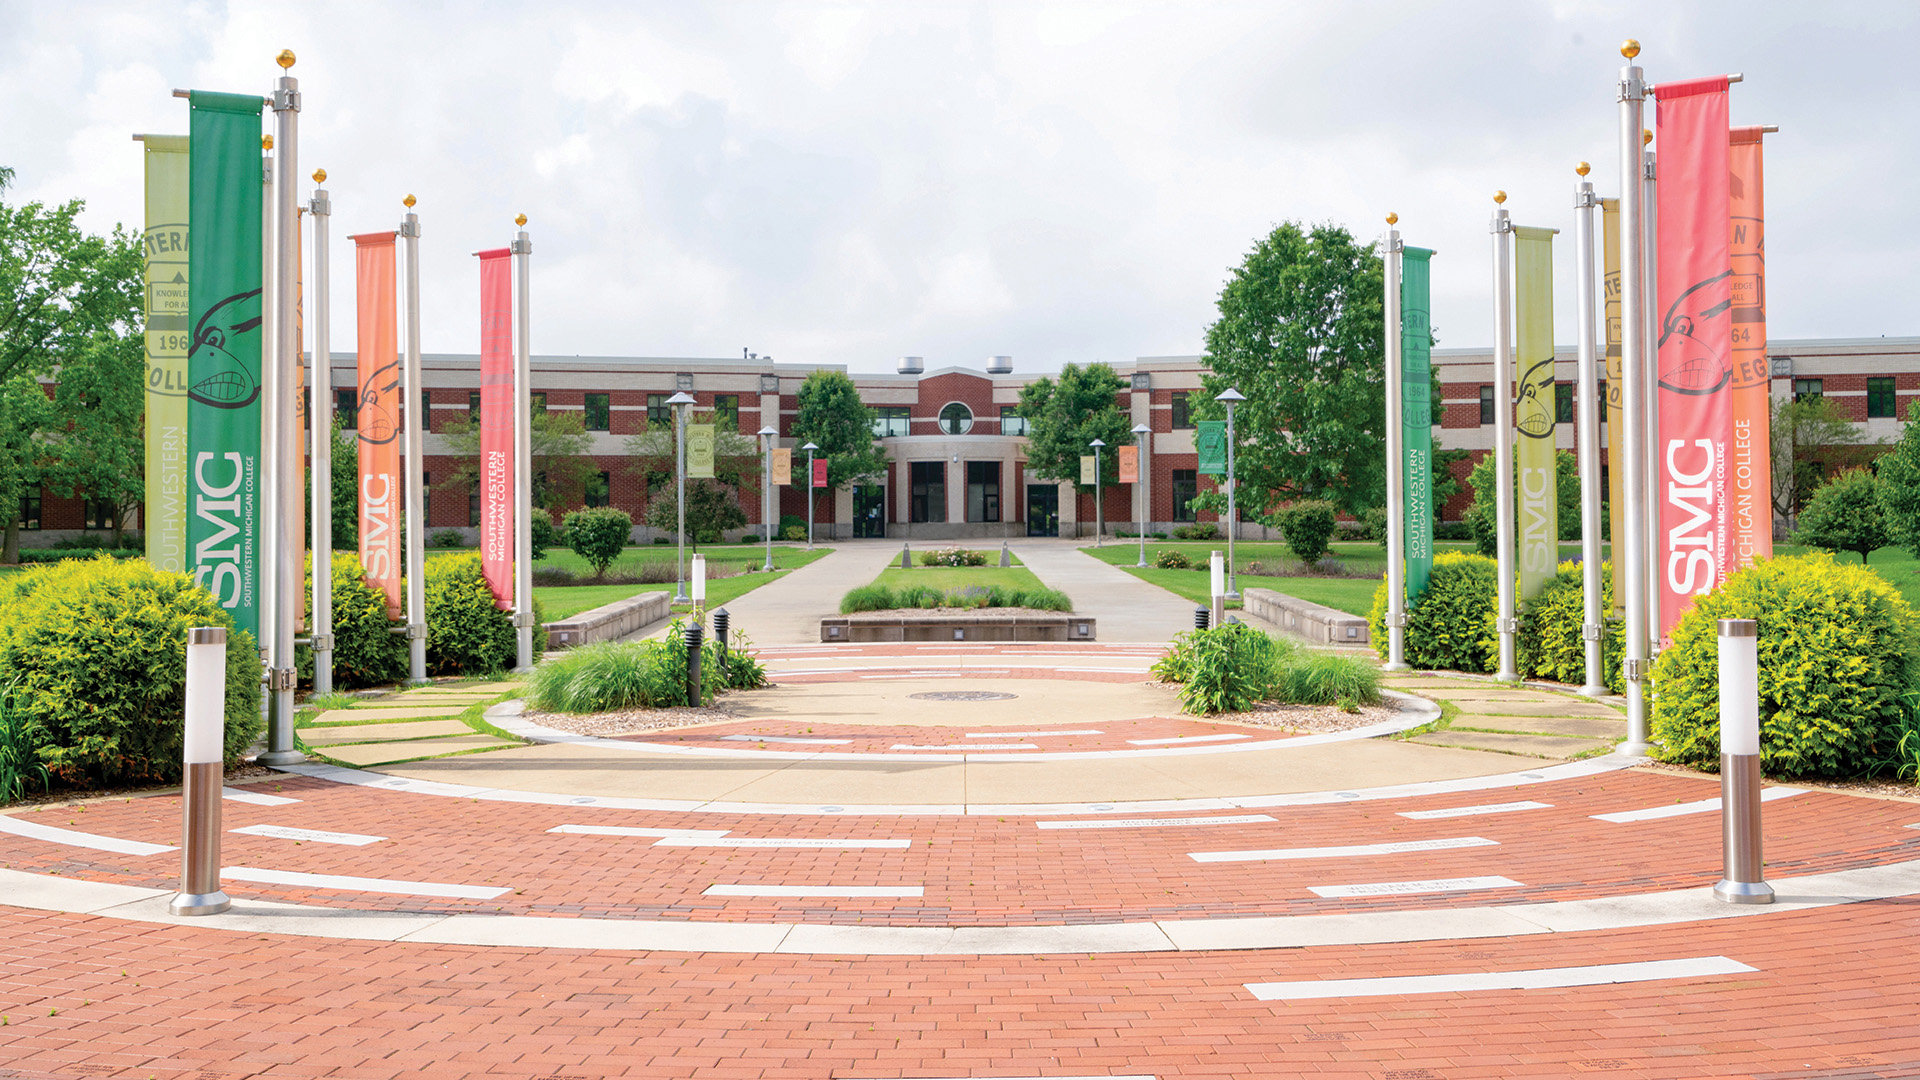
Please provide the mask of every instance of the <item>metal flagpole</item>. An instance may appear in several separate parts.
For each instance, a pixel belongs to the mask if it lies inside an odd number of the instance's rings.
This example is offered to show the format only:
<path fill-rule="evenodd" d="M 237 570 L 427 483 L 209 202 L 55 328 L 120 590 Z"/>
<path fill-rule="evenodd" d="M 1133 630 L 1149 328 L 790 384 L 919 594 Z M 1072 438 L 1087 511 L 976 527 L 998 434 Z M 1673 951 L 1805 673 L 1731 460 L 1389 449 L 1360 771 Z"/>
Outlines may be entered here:
<path fill-rule="evenodd" d="M 417 214 L 412 211 L 416 199 L 409 193 L 402 202 L 409 209 L 399 230 L 406 254 L 404 288 L 406 319 L 403 371 L 403 412 L 405 416 L 405 536 L 407 628 L 406 633 L 409 645 L 409 681 L 416 684 L 426 683 L 426 614 L 424 596 L 423 432 L 430 423 L 421 377 L 418 245 L 420 230 Z"/>
<path fill-rule="evenodd" d="M 807 549 L 810 552 L 813 548 L 814 516 L 816 495 L 814 483 L 815 468 L 814 470 L 815 453 L 818 449 L 817 445 L 810 441 L 803 447 L 809 453 L 806 486 L 808 501 Z"/>
<path fill-rule="evenodd" d="M 677 513 L 676 559 L 676 588 L 673 603 L 689 603 L 685 585 L 685 496 L 686 474 L 685 461 L 687 409 L 696 399 L 682 390 L 669 398 L 667 404 L 674 407 L 675 426 Z"/>
<path fill-rule="evenodd" d="M 532 642 L 535 623 L 532 582 L 532 530 L 530 404 L 530 239 L 524 227 L 529 219 L 522 213 L 514 219 L 520 228 L 510 248 L 514 258 L 516 291 L 514 391 L 514 498 L 515 546 L 514 581 L 516 641 L 516 671 L 530 671 L 534 661 Z"/>
<path fill-rule="evenodd" d="M 296 58 L 290 50 L 283 50 L 275 60 L 284 69 L 272 98 L 274 121 L 271 215 L 272 278 L 270 351 L 263 366 L 268 395 L 265 402 L 267 447 L 263 464 L 264 560 L 270 577 L 262 593 L 271 600 L 260 627 L 265 648 L 269 702 L 268 750 L 259 760 L 264 764 L 288 764 L 306 760 L 293 746 L 295 670 L 294 636 L 302 592 L 300 513 L 302 458 L 295 414 L 299 351 L 297 305 L 299 227 L 297 182 L 298 82 L 288 73 Z"/>
<path fill-rule="evenodd" d="M 1585 681 L 1579 693 L 1596 698 L 1610 695 L 1603 678 L 1603 620 L 1600 539 L 1601 520 L 1597 332 L 1595 276 L 1595 219 L 1600 201 L 1586 177 L 1591 167 L 1584 161 L 1575 170 L 1581 178 L 1575 195 L 1575 252 L 1578 367 L 1578 458 L 1580 474 L 1583 605 L 1583 633 L 1585 648 Z"/>
<path fill-rule="evenodd" d="M 1103 440 L 1095 439 L 1090 442 L 1090 446 L 1095 450 L 1096 468 L 1096 547 L 1102 546 L 1104 531 L 1102 449 L 1105 444 Z"/>
<path fill-rule="evenodd" d="M 1646 89 L 1642 69 L 1633 63 L 1641 48 L 1631 39 L 1620 50 L 1629 62 L 1621 71 L 1618 98 L 1620 110 L 1621 193 L 1619 203 L 1621 266 L 1623 412 L 1625 459 L 1614 467 L 1624 467 L 1624 537 L 1615 537 L 1616 546 L 1624 546 L 1625 618 L 1623 669 L 1627 691 L 1628 738 L 1615 751 L 1630 757 L 1646 756 L 1648 729 L 1646 691 L 1648 627 L 1647 538 L 1644 509 L 1647 503 L 1647 474 L 1644 454 L 1646 414 L 1646 340 L 1642 331 L 1648 304 L 1643 269 L 1644 211 L 1642 120 Z"/>
<path fill-rule="evenodd" d="M 778 434 L 777 430 L 770 425 L 763 425 L 759 432 L 764 444 L 764 454 L 762 504 L 762 517 L 766 546 L 764 570 L 770 572 L 774 569 L 772 549 L 774 524 L 772 520 L 773 490 L 771 471 L 773 443 Z"/>
<path fill-rule="evenodd" d="M 307 209 L 314 222 L 313 267 L 313 321 L 310 386 L 312 505 L 311 512 L 312 598 L 311 646 L 314 658 L 313 693 L 327 694 L 333 690 L 333 651 L 331 589 L 332 530 L 331 525 L 332 491 L 331 461 L 334 437 L 330 350 L 329 246 L 330 199 L 324 187 L 317 187 Z M 316 185 L 325 183 L 326 171 L 317 169 L 313 176 Z"/>
<path fill-rule="evenodd" d="M 1519 681 L 1516 663 L 1516 636 L 1514 560 L 1514 486 L 1513 379 L 1511 288 L 1511 222 L 1503 205 L 1507 195 L 1502 191 L 1494 195 L 1496 207 L 1489 229 L 1493 235 L 1494 363 L 1496 414 L 1495 448 L 1497 576 L 1499 660 L 1496 681 Z"/>
<path fill-rule="evenodd" d="M 1661 474 L 1658 450 L 1660 413 L 1658 381 L 1658 341 L 1657 324 L 1659 313 L 1657 170 L 1655 156 L 1650 150 L 1645 155 L 1642 208 L 1644 281 L 1641 328 L 1644 342 L 1642 353 L 1645 398 L 1644 425 L 1644 472 L 1648 497 L 1644 506 L 1646 541 L 1644 566 L 1648 616 L 1647 632 L 1649 665 L 1658 654 L 1661 625 L 1659 576 L 1662 555 L 1660 498 L 1655 479 Z M 1652 141 L 1652 131 L 1642 129 L 1643 147 Z"/>
<path fill-rule="evenodd" d="M 1235 389 L 1231 387 L 1216 396 L 1216 401 L 1224 401 L 1227 411 L 1226 429 L 1227 437 L 1226 453 L 1228 508 L 1226 583 L 1225 598 L 1238 601 L 1241 597 L 1237 590 L 1234 556 L 1238 519 L 1236 499 L 1237 484 L 1234 413 L 1236 403 L 1246 399 Z"/>
<path fill-rule="evenodd" d="M 1147 440 L 1152 430 L 1147 424 L 1141 423 L 1130 429 L 1136 437 L 1137 452 L 1136 461 L 1136 478 L 1134 494 L 1138 504 L 1139 552 L 1137 567 L 1142 568 L 1147 566 L 1144 555 L 1144 545 L 1148 524 L 1146 520 L 1150 515 L 1150 501 L 1146 483 L 1147 475 Z"/>
<path fill-rule="evenodd" d="M 1398 213 L 1389 213 L 1386 220 L 1390 226 L 1385 257 L 1385 296 L 1386 468 L 1387 586 L 1388 608 L 1386 619 L 1389 649 L 1384 671 L 1409 670 L 1405 655 L 1406 600 L 1405 595 L 1405 496 L 1402 382 L 1402 308 L 1401 283 L 1403 243 L 1396 228 Z"/>

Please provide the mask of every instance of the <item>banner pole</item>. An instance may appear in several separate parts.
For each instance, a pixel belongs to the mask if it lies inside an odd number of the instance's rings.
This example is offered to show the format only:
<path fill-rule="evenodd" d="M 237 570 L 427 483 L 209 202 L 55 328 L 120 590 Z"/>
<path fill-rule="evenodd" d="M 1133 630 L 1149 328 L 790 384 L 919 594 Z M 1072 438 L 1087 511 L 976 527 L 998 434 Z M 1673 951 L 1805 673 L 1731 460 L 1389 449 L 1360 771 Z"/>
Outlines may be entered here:
<path fill-rule="evenodd" d="M 1624 537 L 1615 537 L 1616 547 L 1624 547 L 1625 623 L 1623 670 L 1627 691 L 1628 736 L 1615 752 L 1633 758 L 1646 756 L 1648 733 L 1647 698 L 1648 593 L 1646 504 L 1647 500 L 1646 424 L 1647 378 L 1645 326 L 1647 303 L 1644 269 L 1643 109 L 1646 90 L 1642 69 L 1632 62 L 1641 51 L 1637 42 L 1629 40 L 1620 50 L 1629 62 L 1621 70 L 1618 95 L 1621 193 L 1619 200 L 1621 260 L 1623 414 L 1625 459 L 1614 467 L 1624 467 Z"/>
<path fill-rule="evenodd" d="M 1641 320 L 1644 403 L 1642 466 L 1647 500 L 1643 507 L 1645 537 L 1644 586 L 1647 592 L 1647 654 L 1649 666 L 1659 653 L 1662 621 L 1659 579 L 1662 555 L 1660 498 L 1655 479 L 1662 472 L 1659 453 L 1660 409 L 1658 378 L 1658 305 L 1659 301 L 1657 172 L 1654 152 L 1646 151 L 1643 169 L 1642 210 L 1643 303 Z M 1642 147 L 1651 142 L 1651 131 L 1642 130 Z"/>
<path fill-rule="evenodd" d="M 1382 670 L 1397 671 L 1410 669 L 1405 658 L 1406 601 L 1404 553 L 1405 480 L 1403 463 L 1402 308 L 1401 284 L 1403 243 L 1396 228 L 1397 213 L 1387 214 L 1388 229 L 1385 258 L 1385 342 L 1386 462 L 1387 596 L 1388 655 Z"/>
<path fill-rule="evenodd" d="M 533 607 L 531 517 L 533 511 L 531 495 L 530 370 L 530 238 L 524 227 L 528 219 L 522 213 L 515 218 L 521 228 L 510 247 L 515 263 L 516 308 L 515 315 L 514 415 L 515 491 L 515 541 L 514 582 L 516 641 L 516 672 L 524 673 L 531 670 L 534 662 L 532 643 L 535 618 Z"/>
<path fill-rule="evenodd" d="M 295 414 L 299 362 L 298 277 L 299 231 L 297 161 L 299 94 L 297 80 L 289 74 L 295 54 L 285 49 L 276 58 L 283 71 L 271 100 L 275 127 L 272 175 L 273 263 L 271 353 L 266 368 L 268 423 L 263 499 L 265 552 L 271 579 L 263 591 L 271 600 L 269 619 L 262 622 L 262 635 L 268 650 L 269 717 L 268 750 L 259 759 L 263 765 L 291 764 L 306 760 L 293 745 L 294 694 L 296 679 L 293 639 L 301 605 L 302 582 L 300 516 L 302 458 Z"/>
<path fill-rule="evenodd" d="M 1587 176 L 1591 166 L 1582 161 L 1575 171 L 1581 178 L 1575 194 L 1575 251 L 1578 370 L 1577 400 L 1578 404 L 1577 446 L 1580 474 L 1584 661 L 1585 679 L 1579 693 L 1592 697 L 1610 696 L 1603 677 L 1603 646 L 1604 616 L 1602 611 L 1600 459 L 1595 261 L 1595 217 L 1599 201 Z"/>
<path fill-rule="evenodd" d="M 1489 227 L 1493 237 L 1494 372 L 1496 409 L 1495 449 L 1497 596 L 1498 669 L 1494 677 L 1497 681 L 1519 681 L 1516 663 L 1516 638 L 1514 552 L 1514 470 L 1512 319 L 1511 296 L 1511 223 L 1504 207 L 1505 192 L 1495 193 L 1496 209 Z"/>
<path fill-rule="evenodd" d="M 314 324 L 309 384 L 312 388 L 311 422 L 312 528 L 312 609 L 311 646 L 314 658 L 313 693 L 332 693 L 334 664 L 331 607 L 332 499 L 333 401 L 330 346 L 330 256 L 329 252 L 330 198 L 324 187 L 316 187 L 308 208 L 314 224 L 313 285 Z M 327 176 L 323 169 L 312 174 L 316 185 L 323 184 Z"/>
<path fill-rule="evenodd" d="M 423 431 L 431 424 L 421 378 L 418 243 L 420 228 L 413 195 L 406 196 L 402 203 L 409 209 L 398 232 L 404 240 L 405 260 L 404 295 L 406 312 L 402 412 L 405 417 L 405 591 L 409 656 L 409 683 L 417 685 L 427 683 L 425 656 L 427 628 L 424 596 Z"/>

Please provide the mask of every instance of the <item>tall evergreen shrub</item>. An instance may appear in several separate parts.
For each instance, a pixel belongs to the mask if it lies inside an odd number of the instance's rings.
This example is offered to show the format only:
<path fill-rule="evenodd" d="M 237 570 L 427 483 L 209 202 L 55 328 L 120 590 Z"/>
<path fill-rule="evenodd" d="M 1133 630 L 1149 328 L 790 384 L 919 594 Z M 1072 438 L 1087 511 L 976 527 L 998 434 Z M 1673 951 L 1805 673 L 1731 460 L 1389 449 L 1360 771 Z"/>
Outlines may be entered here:
<path fill-rule="evenodd" d="M 1407 663 L 1419 669 L 1491 672 L 1498 657 L 1493 622 L 1497 604 L 1495 559 L 1459 551 L 1440 551 L 1435 556 L 1427 590 L 1409 607 L 1405 638 Z M 1387 591 L 1384 577 L 1369 613 L 1370 641 L 1383 660 L 1389 647 L 1386 627 Z"/>

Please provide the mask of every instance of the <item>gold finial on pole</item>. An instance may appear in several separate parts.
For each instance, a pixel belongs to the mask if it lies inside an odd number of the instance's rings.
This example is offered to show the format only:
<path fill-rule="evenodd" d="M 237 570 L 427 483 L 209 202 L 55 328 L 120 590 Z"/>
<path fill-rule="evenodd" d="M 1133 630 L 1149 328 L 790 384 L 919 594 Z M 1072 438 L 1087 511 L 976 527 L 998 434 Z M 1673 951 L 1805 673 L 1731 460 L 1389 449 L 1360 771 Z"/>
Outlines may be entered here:
<path fill-rule="evenodd" d="M 1507 198 L 1507 194 L 1503 190 L 1494 192 L 1493 199 L 1497 205 L 1504 204 Z"/>
<path fill-rule="evenodd" d="M 273 147 L 273 137 L 270 133 L 262 136 L 261 143 L 263 150 L 271 150 Z"/>
<path fill-rule="evenodd" d="M 282 49 L 276 58 L 276 63 L 284 69 L 290 69 L 296 62 L 296 58 L 294 52 L 289 49 Z"/>
<path fill-rule="evenodd" d="M 1622 45 L 1620 50 L 1622 55 L 1630 60 L 1636 59 L 1641 50 L 1641 44 L 1635 39 L 1627 39 Z"/>
<path fill-rule="evenodd" d="M 523 227 L 526 225 L 529 219 L 524 213 L 516 215 L 515 221 L 516 225 Z"/>
<path fill-rule="evenodd" d="M 1397 213 L 1390 211 L 1385 220 L 1390 226 L 1397 224 L 1398 218 Z"/>
<path fill-rule="evenodd" d="M 1650 129 L 1643 129 L 1643 145 L 1650 145 L 1654 137 L 1654 132 Z"/>
<path fill-rule="evenodd" d="M 415 205 L 416 201 L 415 196 L 410 193 L 403 198 L 403 205 L 410 209 Z"/>
<path fill-rule="evenodd" d="M 1588 162 L 1580 161 L 1575 170 L 1578 176 L 1584 177 L 1588 175 L 1590 171 L 1590 166 Z"/>
<path fill-rule="evenodd" d="M 316 169 L 312 176 L 312 178 L 316 184 L 324 183 L 327 178 L 327 172 L 323 169 Z"/>

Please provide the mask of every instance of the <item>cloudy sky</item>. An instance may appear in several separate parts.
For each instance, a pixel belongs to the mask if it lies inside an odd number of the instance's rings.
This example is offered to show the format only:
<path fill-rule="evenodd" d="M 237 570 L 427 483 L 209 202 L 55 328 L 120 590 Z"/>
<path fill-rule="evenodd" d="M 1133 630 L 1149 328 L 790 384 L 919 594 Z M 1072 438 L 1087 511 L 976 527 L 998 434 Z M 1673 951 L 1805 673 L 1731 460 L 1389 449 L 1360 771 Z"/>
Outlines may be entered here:
<path fill-rule="evenodd" d="M 1782 126 L 1768 147 L 1769 312 L 1773 337 L 1920 335 L 1914 178 L 1920 166 L 1919 4 L 1778 2 L 1264 3 L 639 3 L 0 1 L 0 163 L 18 170 L 10 200 L 84 198 L 93 229 L 141 221 L 140 132 L 185 132 L 188 108 L 170 88 L 267 92 L 279 48 L 293 48 L 304 96 L 300 171 L 329 170 L 336 252 L 347 233 L 392 228 L 412 192 L 423 220 L 424 346 L 430 351 L 478 350 L 475 249 L 504 244 L 517 211 L 532 217 L 536 353 L 737 357 L 743 347 L 784 361 L 884 371 L 899 354 L 925 355 L 930 368 L 1009 352 L 1021 369 L 1199 351 L 1221 284 L 1257 237 L 1284 219 L 1338 223 L 1371 240 L 1394 209 L 1408 242 L 1436 248 L 1434 321 L 1443 346 L 1485 345 L 1491 338 L 1487 217 L 1500 187 L 1518 223 L 1558 227 L 1558 339 L 1572 340 L 1571 200 L 1577 161 L 1591 160 L 1603 195 L 1617 189 L 1615 87 L 1621 38 L 1639 37 L 1650 80 L 1738 71 L 1733 122 Z M 336 300 L 335 342 L 351 342 L 351 304 Z M 339 254 L 336 286 L 352 286 Z"/>

